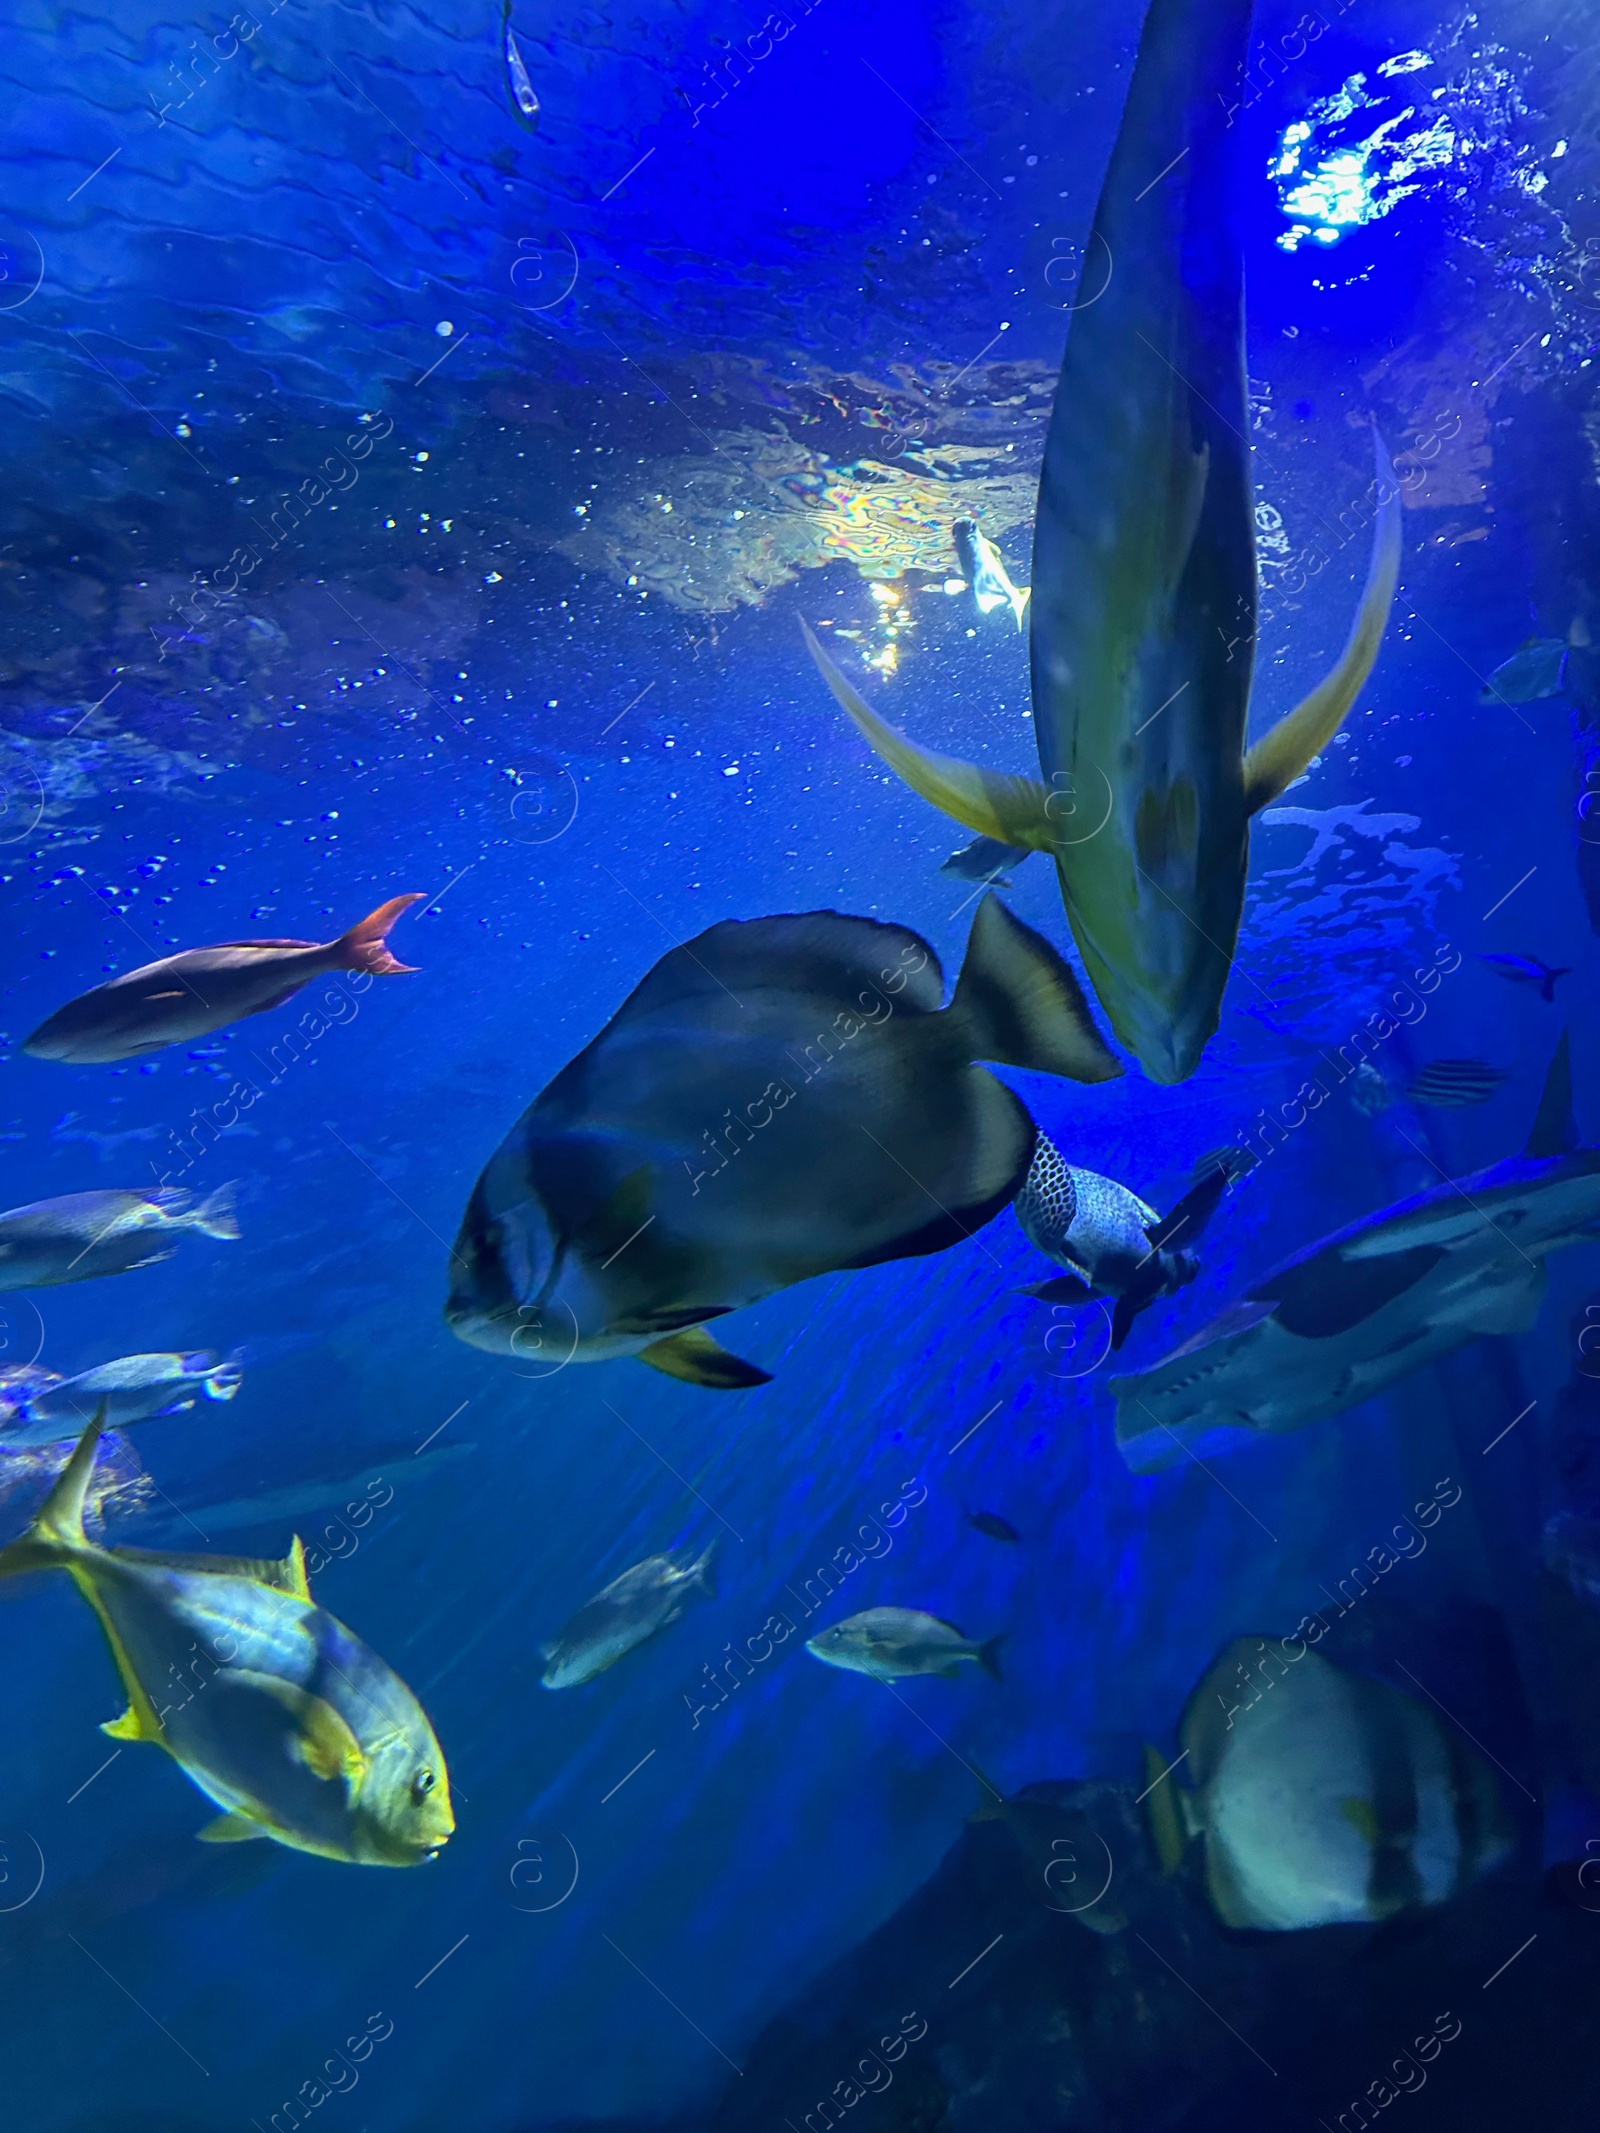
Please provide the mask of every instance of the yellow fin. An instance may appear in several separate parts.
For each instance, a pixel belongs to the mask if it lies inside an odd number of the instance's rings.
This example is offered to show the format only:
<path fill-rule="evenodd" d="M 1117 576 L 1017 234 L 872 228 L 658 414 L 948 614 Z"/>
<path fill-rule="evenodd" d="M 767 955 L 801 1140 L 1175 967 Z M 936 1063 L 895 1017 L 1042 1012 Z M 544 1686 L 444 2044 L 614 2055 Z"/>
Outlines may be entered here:
<path fill-rule="evenodd" d="M 279 1677 L 247 1669 L 229 1668 L 228 1679 L 235 1684 L 276 1699 L 294 1719 L 296 1737 L 290 1752 L 318 1777 L 325 1780 L 342 1778 L 352 1786 L 365 1772 L 368 1758 L 346 1720 L 325 1698 Z"/>
<path fill-rule="evenodd" d="M 209 1843 L 231 1843 L 270 1838 L 271 1830 L 243 1813 L 224 1812 L 196 1832 L 198 1841 Z"/>
<path fill-rule="evenodd" d="M 164 1744 L 164 1737 L 149 1702 L 141 1697 L 145 1712 L 144 1716 L 132 1700 L 128 1709 L 119 1719 L 102 1723 L 100 1729 L 106 1736 L 119 1740 Z"/>
<path fill-rule="evenodd" d="M 1375 429 L 1377 513 L 1372 556 L 1359 608 L 1346 645 L 1334 670 L 1300 703 L 1248 750 L 1244 764 L 1245 805 L 1251 815 L 1280 796 L 1336 734 L 1375 664 L 1398 581 L 1402 544 L 1402 495 L 1380 435 Z"/>
<path fill-rule="evenodd" d="M 1380 1831 L 1376 1811 L 1372 1803 L 1364 1798 L 1350 1797 L 1339 1802 L 1339 1811 L 1369 1846 L 1376 1849 L 1380 1841 Z"/>
<path fill-rule="evenodd" d="M 922 748 L 874 713 L 820 645 L 810 628 L 801 622 L 806 641 L 818 668 L 840 704 L 876 751 L 912 789 L 968 829 L 1008 845 L 1029 850 L 1053 851 L 1055 827 L 1046 809 L 1053 793 L 1037 779 L 988 771 L 976 765 Z"/>
<path fill-rule="evenodd" d="M 283 1560 L 281 1589 L 302 1600 L 311 1601 L 303 1544 L 299 1536 L 294 1535 L 289 1555 Z"/>
<path fill-rule="evenodd" d="M 636 1359 L 670 1376 L 711 1389 L 728 1390 L 745 1389 L 771 1382 L 771 1374 L 729 1352 L 699 1325 L 693 1325 L 637 1351 Z"/>
<path fill-rule="evenodd" d="M 1189 1803 L 1165 1757 L 1152 1745 L 1147 1744 L 1144 1751 L 1147 1813 L 1150 1831 L 1164 1877 L 1174 1873 L 1183 1859 L 1192 1833 L 1188 1811 Z"/>

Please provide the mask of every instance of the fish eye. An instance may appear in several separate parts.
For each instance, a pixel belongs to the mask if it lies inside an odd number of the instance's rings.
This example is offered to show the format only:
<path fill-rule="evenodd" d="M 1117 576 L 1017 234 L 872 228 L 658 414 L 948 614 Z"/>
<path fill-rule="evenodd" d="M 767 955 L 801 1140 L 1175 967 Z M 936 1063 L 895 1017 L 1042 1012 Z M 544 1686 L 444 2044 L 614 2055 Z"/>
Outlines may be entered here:
<path fill-rule="evenodd" d="M 436 1776 L 430 1769 L 423 1768 L 414 1775 L 411 1788 L 414 1800 L 419 1801 L 428 1795 L 435 1788 Z"/>

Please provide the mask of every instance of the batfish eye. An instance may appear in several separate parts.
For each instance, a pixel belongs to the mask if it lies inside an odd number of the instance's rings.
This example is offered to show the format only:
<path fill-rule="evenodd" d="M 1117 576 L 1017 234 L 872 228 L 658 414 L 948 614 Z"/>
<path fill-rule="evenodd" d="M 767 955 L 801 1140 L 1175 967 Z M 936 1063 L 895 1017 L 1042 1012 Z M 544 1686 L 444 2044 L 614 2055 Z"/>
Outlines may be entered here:
<path fill-rule="evenodd" d="M 412 1781 L 412 1796 L 419 1801 L 434 1789 L 436 1782 L 435 1774 L 431 1770 L 424 1768 L 416 1773 Z"/>

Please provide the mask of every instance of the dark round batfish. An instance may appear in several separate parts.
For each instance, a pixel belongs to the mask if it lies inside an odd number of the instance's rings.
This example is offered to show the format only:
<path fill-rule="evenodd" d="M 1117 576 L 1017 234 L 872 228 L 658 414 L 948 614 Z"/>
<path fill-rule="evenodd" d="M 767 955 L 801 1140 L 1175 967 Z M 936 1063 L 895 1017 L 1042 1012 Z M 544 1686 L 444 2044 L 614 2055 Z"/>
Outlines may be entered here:
<path fill-rule="evenodd" d="M 948 1008 L 935 951 L 910 929 L 828 911 L 719 924 L 661 959 L 596 1039 L 538 1097 L 492 1157 L 472 1193 L 455 1247 L 446 1320 L 468 1344 L 553 1369 L 564 1363 L 633 1355 L 683 1380 L 723 1390 L 766 1383 L 768 1374 L 725 1352 L 703 1324 L 813 1276 L 937 1252 L 970 1236 L 1011 1201 L 1029 1171 L 1037 1130 L 1023 1103 L 977 1060 L 1097 1082 L 1123 1071 L 1095 1029 L 1075 977 L 1057 952 L 990 895 L 979 905 L 960 977 Z"/>
<path fill-rule="evenodd" d="M 32 1033 L 22 1048 L 35 1057 L 73 1064 L 110 1063 L 195 1039 L 240 1019 L 282 1005 L 313 979 L 341 969 L 387 976 L 411 971 L 386 948 L 387 934 L 405 910 L 422 896 L 409 893 L 389 900 L 339 938 L 327 943 L 292 940 L 237 941 L 185 951 L 115 977 L 68 1002 Z"/>

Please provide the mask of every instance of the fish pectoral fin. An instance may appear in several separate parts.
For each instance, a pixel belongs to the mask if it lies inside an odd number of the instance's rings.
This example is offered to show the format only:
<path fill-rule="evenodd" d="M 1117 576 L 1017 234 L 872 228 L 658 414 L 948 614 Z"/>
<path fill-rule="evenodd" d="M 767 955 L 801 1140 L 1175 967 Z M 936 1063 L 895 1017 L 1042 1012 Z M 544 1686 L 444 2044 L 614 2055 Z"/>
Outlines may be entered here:
<path fill-rule="evenodd" d="M 129 1708 L 120 1718 L 102 1723 L 99 1729 L 106 1735 L 116 1740 L 164 1744 L 164 1736 L 149 1706 L 144 1715 L 131 1700 Z"/>
<path fill-rule="evenodd" d="M 1017 1292 L 1051 1304 L 1080 1304 L 1092 1298 L 1091 1284 L 1082 1276 L 1070 1272 L 1026 1286 Z"/>
<path fill-rule="evenodd" d="M 700 1326 L 690 1326 L 637 1352 L 636 1359 L 680 1380 L 712 1389 L 725 1390 L 747 1389 L 771 1382 L 771 1374 L 729 1352 Z"/>
<path fill-rule="evenodd" d="M 1336 734 L 1375 664 L 1398 581 L 1402 543 L 1402 496 L 1382 440 L 1375 428 L 1377 514 L 1372 555 L 1365 587 L 1347 643 L 1333 672 L 1247 751 L 1244 764 L 1245 805 L 1251 815 L 1280 796 Z"/>
<path fill-rule="evenodd" d="M 289 1749 L 290 1755 L 319 1778 L 328 1781 L 342 1779 L 352 1787 L 367 1769 L 367 1756 L 345 1719 L 325 1698 L 277 1676 L 245 1669 L 229 1668 L 229 1679 L 236 1685 L 270 1697 L 282 1704 L 293 1720 L 295 1730 Z"/>
<path fill-rule="evenodd" d="M 264 1825 L 245 1814 L 234 1812 L 224 1812 L 197 1831 L 197 1841 L 214 1844 L 233 1843 L 269 1838 L 271 1833 Z"/>
<path fill-rule="evenodd" d="M 280 1588 L 298 1598 L 310 1602 L 311 1596 L 306 1568 L 304 1546 L 297 1533 L 293 1538 L 290 1553 L 282 1562 Z"/>
<path fill-rule="evenodd" d="M 911 788 L 969 830 L 1003 844 L 1028 851 L 1053 849 L 1055 826 L 1046 810 L 1053 793 L 1037 779 L 988 771 L 976 765 L 923 748 L 874 713 L 821 646 L 809 627 L 801 622 L 806 641 L 818 668 L 842 707 L 876 751 Z"/>

